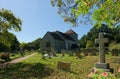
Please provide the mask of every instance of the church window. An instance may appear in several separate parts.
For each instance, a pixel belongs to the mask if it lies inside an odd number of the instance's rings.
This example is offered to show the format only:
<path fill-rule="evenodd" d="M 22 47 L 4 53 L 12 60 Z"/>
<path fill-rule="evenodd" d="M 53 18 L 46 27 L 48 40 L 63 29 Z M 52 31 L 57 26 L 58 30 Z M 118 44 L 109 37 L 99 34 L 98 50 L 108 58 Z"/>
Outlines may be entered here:
<path fill-rule="evenodd" d="M 50 47 L 50 42 L 46 42 L 46 47 Z"/>

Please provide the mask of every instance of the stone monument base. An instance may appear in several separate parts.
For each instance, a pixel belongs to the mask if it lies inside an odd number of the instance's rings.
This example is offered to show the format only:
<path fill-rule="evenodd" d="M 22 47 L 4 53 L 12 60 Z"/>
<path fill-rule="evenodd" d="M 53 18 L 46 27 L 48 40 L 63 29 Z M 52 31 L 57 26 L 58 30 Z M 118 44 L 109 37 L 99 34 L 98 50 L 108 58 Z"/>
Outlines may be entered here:
<path fill-rule="evenodd" d="M 113 69 L 109 67 L 109 63 L 96 63 L 96 68 L 103 69 L 104 71 L 113 73 Z"/>
<path fill-rule="evenodd" d="M 96 68 L 105 69 L 109 69 L 109 63 L 96 63 Z"/>

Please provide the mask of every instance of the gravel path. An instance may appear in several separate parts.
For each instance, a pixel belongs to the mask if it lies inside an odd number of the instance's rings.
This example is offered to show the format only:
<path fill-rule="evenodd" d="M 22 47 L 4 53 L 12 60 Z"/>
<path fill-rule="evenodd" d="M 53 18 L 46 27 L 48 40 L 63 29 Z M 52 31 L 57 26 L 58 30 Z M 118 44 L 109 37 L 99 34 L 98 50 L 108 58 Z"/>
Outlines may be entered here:
<path fill-rule="evenodd" d="M 22 62 L 22 61 L 35 55 L 37 54 L 36 53 L 23 57 L 15 59 L 7 63 L 17 63 Z"/>
<path fill-rule="evenodd" d="M 12 60 L 3 64 L 0 64 L 0 67 L 4 68 L 8 66 L 9 66 L 9 64 L 17 63 L 22 62 L 22 61 L 35 55 L 37 54 L 35 53 L 32 54 L 24 57 L 23 57 Z"/>

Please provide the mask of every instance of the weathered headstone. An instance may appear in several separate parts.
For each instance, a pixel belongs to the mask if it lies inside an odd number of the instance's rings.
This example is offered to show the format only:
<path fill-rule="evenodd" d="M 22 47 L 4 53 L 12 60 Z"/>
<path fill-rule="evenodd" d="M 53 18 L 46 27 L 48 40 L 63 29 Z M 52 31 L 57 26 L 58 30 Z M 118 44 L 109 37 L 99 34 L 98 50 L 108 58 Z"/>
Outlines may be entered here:
<path fill-rule="evenodd" d="M 55 57 L 56 55 L 56 51 L 53 49 L 51 49 L 51 53 L 50 51 L 51 56 Z"/>
<path fill-rule="evenodd" d="M 63 56 L 60 57 L 63 57 L 66 52 L 64 49 L 61 51 L 61 55 Z"/>
<path fill-rule="evenodd" d="M 79 50 L 74 50 L 75 55 L 78 59 L 79 58 L 81 57 L 80 52 Z"/>
<path fill-rule="evenodd" d="M 99 33 L 99 38 L 97 39 L 95 39 L 95 43 L 97 43 L 98 44 L 99 42 L 99 63 L 96 64 L 96 68 L 100 68 L 104 70 L 109 72 L 113 72 L 113 70 L 109 68 L 109 63 L 105 63 L 105 51 L 104 53 L 105 49 L 104 51 L 105 47 L 104 49 L 104 44 L 108 42 L 108 38 L 104 38 L 103 35 L 103 33 Z"/>
<path fill-rule="evenodd" d="M 73 56 L 73 51 L 71 50 L 68 51 L 69 56 Z"/>
<path fill-rule="evenodd" d="M 64 62 L 58 61 L 57 67 L 59 68 L 57 69 L 66 70 L 68 70 L 66 71 L 70 70 L 71 64 L 70 62 Z"/>

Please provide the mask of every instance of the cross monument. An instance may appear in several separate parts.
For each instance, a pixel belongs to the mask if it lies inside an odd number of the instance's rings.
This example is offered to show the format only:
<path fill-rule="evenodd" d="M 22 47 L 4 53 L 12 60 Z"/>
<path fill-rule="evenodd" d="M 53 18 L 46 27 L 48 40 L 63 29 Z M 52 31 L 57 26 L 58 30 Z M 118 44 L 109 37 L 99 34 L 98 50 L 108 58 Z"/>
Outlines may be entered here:
<path fill-rule="evenodd" d="M 104 44 L 107 43 L 108 43 L 108 38 L 103 38 L 103 33 L 99 33 L 99 38 L 97 39 L 95 39 L 95 43 L 99 43 L 99 59 L 100 63 L 105 63 L 105 53 L 103 52 L 105 52 L 104 48 Z"/>
<path fill-rule="evenodd" d="M 105 45 L 104 47 L 105 43 L 108 43 L 108 38 L 104 38 L 103 35 L 104 37 L 103 33 L 99 33 L 99 38 L 97 39 L 95 39 L 95 43 L 99 44 L 99 63 L 96 63 L 96 68 L 99 68 L 105 70 L 103 71 L 112 72 L 113 74 L 113 69 L 109 67 L 109 63 L 105 63 Z"/>

